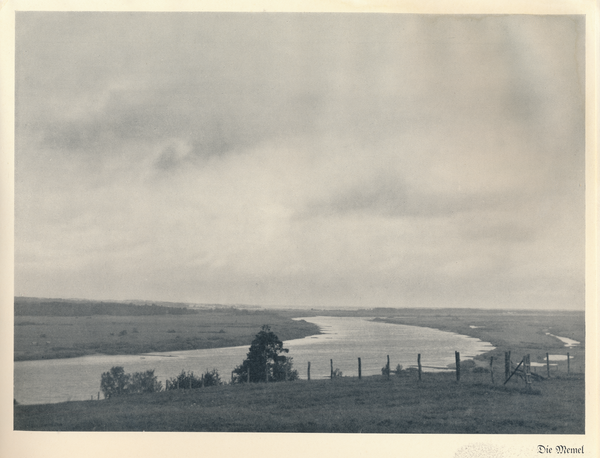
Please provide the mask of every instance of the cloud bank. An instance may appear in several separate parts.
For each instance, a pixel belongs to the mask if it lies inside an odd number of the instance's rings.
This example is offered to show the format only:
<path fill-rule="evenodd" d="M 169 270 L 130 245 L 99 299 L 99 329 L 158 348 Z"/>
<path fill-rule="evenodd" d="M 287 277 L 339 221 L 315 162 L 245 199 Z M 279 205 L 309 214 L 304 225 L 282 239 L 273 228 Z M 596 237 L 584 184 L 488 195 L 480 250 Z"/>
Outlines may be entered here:
<path fill-rule="evenodd" d="M 156 13 L 17 13 L 17 103 L 15 292 L 19 295 L 108 299 L 139 299 L 327 307 L 422 306 L 552 308 L 581 309 L 584 304 L 584 145 L 583 18 L 567 16 L 425 16 L 399 15 Z"/>

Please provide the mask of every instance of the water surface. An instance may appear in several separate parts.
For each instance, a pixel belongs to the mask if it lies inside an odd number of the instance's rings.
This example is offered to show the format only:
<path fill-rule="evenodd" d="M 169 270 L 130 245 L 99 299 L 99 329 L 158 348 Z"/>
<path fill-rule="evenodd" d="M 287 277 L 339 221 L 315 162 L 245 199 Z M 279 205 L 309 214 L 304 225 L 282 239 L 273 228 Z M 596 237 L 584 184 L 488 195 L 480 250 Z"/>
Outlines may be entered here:
<path fill-rule="evenodd" d="M 454 352 L 459 351 L 463 360 L 493 349 L 491 344 L 469 337 L 429 328 L 402 325 L 371 321 L 367 318 L 341 317 L 310 317 L 301 319 L 319 326 L 323 334 L 283 342 L 293 360 L 294 367 L 302 379 L 307 379 L 307 362 L 311 362 L 311 379 L 328 377 L 330 373 L 330 360 L 346 376 L 358 376 L 358 358 L 361 358 L 362 372 L 364 376 L 380 374 L 389 354 L 392 370 L 399 364 L 405 368 L 416 365 L 417 354 L 421 353 L 421 360 L 424 370 L 440 370 L 454 362 Z M 185 370 L 199 375 L 207 370 L 217 369 L 224 381 L 229 381 L 233 369 L 242 363 L 249 349 L 249 345 L 236 347 L 133 355 L 97 355 L 66 359 L 14 362 L 14 399 L 23 404 L 55 403 L 71 400 L 87 400 L 99 396 L 101 374 L 114 366 L 122 366 L 129 373 L 154 369 L 159 381 L 163 382 Z"/>

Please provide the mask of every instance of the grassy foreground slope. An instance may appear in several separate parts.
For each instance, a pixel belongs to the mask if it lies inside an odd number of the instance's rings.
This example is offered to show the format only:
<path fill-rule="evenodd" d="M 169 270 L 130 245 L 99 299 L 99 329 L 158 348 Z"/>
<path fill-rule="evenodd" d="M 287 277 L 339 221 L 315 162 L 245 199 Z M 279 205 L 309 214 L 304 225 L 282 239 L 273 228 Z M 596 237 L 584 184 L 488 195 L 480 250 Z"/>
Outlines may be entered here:
<path fill-rule="evenodd" d="M 44 405 L 16 405 L 14 413 L 14 430 L 88 431 L 169 431 L 391 433 L 584 434 L 584 378 L 582 374 L 554 378 L 534 383 L 532 391 L 527 391 L 522 380 L 510 381 L 505 387 L 501 383 L 491 384 L 489 374 L 465 372 L 457 383 L 453 373 L 424 374 L 420 383 L 413 372 L 403 371 L 404 376 L 353 378 L 342 377 L 331 380 L 296 381 L 267 384 L 231 385 L 129 396 L 98 401 L 86 401 Z"/>

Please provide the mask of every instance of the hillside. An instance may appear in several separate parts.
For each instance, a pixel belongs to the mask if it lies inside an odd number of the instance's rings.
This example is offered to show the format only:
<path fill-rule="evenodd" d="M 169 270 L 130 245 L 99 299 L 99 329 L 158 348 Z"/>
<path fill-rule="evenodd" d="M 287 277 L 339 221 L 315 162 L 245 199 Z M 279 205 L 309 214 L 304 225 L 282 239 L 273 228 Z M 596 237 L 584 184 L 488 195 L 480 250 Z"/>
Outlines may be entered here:
<path fill-rule="evenodd" d="M 16 405 L 14 412 L 14 430 L 79 431 L 204 431 L 227 432 L 316 432 L 339 433 L 538 434 L 584 434 L 584 374 L 557 377 L 535 383 L 531 391 L 526 390 L 523 381 L 515 378 L 504 387 L 501 382 L 491 383 L 489 374 L 480 372 L 464 372 L 459 383 L 453 373 L 425 374 L 420 383 L 412 371 L 403 371 L 403 376 L 352 378 L 343 377 L 330 380 L 297 381 L 267 384 L 233 385 L 125 396 L 118 398 L 44 405 Z"/>

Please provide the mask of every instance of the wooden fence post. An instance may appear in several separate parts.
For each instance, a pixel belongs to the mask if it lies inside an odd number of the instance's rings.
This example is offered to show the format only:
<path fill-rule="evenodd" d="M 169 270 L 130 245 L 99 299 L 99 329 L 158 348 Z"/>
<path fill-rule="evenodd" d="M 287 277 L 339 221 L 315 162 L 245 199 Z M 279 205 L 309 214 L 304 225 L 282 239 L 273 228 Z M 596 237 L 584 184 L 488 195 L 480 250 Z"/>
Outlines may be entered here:
<path fill-rule="evenodd" d="M 531 390 L 531 386 L 532 380 L 531 382 L 532 376 L 531 378 L 530 363 L 530 354 L 527 354 L 524 359 L 525 363 L 524 365 L 525 379 L 526 385 L 528 390 Z"/>
<path fill-rule="evenodd" d="M 361 359 L 359 356 L 358 361 L 358 376 L 359 380 L 360 380 L 362 376 L 361 369 Z"/>
<path fill-rule="evenodd" d="M 549 355 L 547 352 L 546 355 L 547 365 L 546 363 L 547 371 L 547 377 L 550 378 L 550 364 Z"/>
<path fill-rule="evenodd" d="M 457 381 L 460 381 L 460 353 L 457 351 L 455 351 L 455 355 L 456 371 L 456 377 Z"/>
<path fill-rule="evenodd" d="M 389 381 L 390 375 L 390 359 L 388 354 L 387 356 L 387 361 L 386 368 L 387 378 Z"/>
<path fill-rule="evenodd" d="M 569 376 L 570 374 L 570 355 L 568 351 L 567 353 L 567 370 Z"/>
<path fill-rule="evenodd" d="M 505 383 L 510 378 L 511 374 L 511 364 L 510 351 L 506 352 L 505 353 Z"/>
<path fill-rule="evenodd" d="M 307 377 L 310 382 L 310 368 L 311 364 L 309 360 L 308 364 L 307 373 Z"/>
<path fill-rule="evenodd" d="M 491 356 L 490 363 L 490 369 L 491 379 L 491 383 L 494 384 L 494 380 L 493 365 L 493 356 Z"/>
<path fill-rule="evenodd" d="M 334 360 L 330 359 L 330 379 L 333 380 L 333 361 Z"/>
<path fill-rule="evenodd" d="M 421 354 L 418 354 L 418 360 L 417 358 L 418 366 L 418 380 L 421 381 L 421 374 L 422 370 L 421 361 Z"/>
<path fill-rule="evenodd" d="M 97 400 L 99 400 L 100 395 L 100 391 L 99 393 L 98 391 Z"/>
<path fill-rule="evenodd" d="M 247 376 L 247 383 L 250 383 L 250 367 L 248 367 Z"/>

